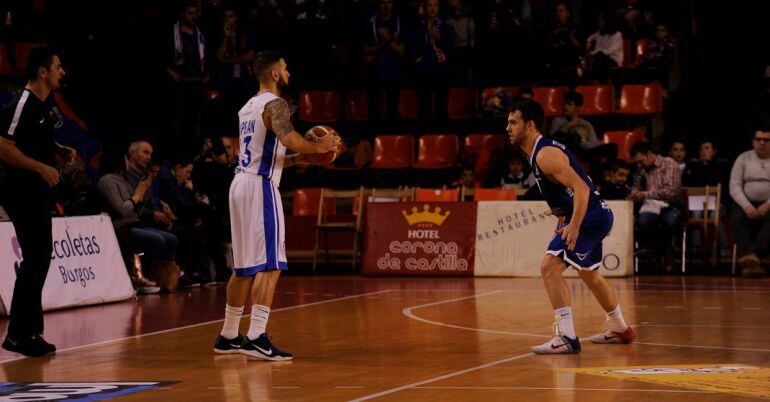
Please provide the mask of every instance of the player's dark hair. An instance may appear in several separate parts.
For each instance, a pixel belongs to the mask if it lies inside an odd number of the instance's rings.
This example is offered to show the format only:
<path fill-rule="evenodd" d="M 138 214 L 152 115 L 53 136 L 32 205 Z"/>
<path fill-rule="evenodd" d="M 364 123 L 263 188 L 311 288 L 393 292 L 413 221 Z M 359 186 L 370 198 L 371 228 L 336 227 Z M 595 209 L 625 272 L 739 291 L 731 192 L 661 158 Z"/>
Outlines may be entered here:
<path fill-rule="evenodd" d="M 275 51 L 271 51 L 261 51 L 256 54 L 253 64 L 253 70 L 256 77 L 260 79 L 267 73 L 284 57 L 279 53 Z"/>
<path fill-rule="evenodd" d="M 538 128 L 542 127 L 544 120 L 544 111 L 541 105 L 536 101 L 532 99 L 524 99 L 513 104 L 510 109 L 510 113 L 520 112 L 525 125 L 528 121 L 532 121 Z"/>
<path fill-rule="evenodd" d="M 577 92 L 572 91 L 570 92 L 565 93 L 564 98 L 565 103 L 571 102 L 572 103 L 579 107 L 583 105 L 584 99 L 583 95 Z"/>
<path fill-rule="evenodd" d="M 39 69 L 44 68 L 50 70 L 53 63 L 53 59 L 57 54 L 54 50 L 47 46 L 40 47 L 34 48 L 29 51 L 25 72 L 29 81 L 35 81 L 39 76 Z"/>
<path fill-rule="evenodd" d="M 645 155 L 653 151 L 651 146 L 649 142 L 645 141 L 639 141 L 632 146 L 629 153 L 633 157 L 639 154 Z"/>

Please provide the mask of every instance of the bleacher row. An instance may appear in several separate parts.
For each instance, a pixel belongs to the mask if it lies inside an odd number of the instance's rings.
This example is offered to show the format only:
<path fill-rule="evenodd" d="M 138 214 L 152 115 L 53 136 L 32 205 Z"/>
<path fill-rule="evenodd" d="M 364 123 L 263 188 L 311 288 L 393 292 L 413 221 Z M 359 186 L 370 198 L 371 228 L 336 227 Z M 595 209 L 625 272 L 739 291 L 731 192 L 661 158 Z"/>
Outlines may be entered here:
<path fill-rule="evenodd" d="M 619 101 L 616 101 L 616 88 L 611 85 L 581 85 L 574 89 L 585 97 L 581 113 L 585 116 L 594 116 L 614 114 L 631 115 L 650 115 L 662 111 L 662 93 L 660 83 L 623 85 L 620 90 Z M 317 123 L 333 123 L 341 121 L 343 114 L 346 121 L 354 122 L 369 121 L 368 97 L 366 90 L 349 90 L 343 95 L 338 91 L 300 91 L 300 120 L 304 122 Z M 520 87 L 490 87 L 481 89 L 470 87 L 449 88 L 447 111 L 449 120 L 464 120 L 478 116 L 489 98 L 502 89 L 513 96 L 519 95 Z M 543 106 L 547 118 L 564 114 L 564 94 L 570 90 L 565 86 L 535 86 L 533 90 L 533 98 Z M 401 89 L 397 117 L 408 120 L 415 120 L 419 118 L 419 110 L 416 89 Z M 384 102 L 381 117 L 385 116 Z"/>
<path fill-rule="evenodd" d="M 417 137 L 416 158 L 415 154 L 415 136 L 405 134 L 401 135 L 379 135 L 374 138 L 373 161 L 367 168 L 378 170 L 387 170 L 411 168 L 418 169 L 444 169 L 451 168 L 457 165 L 460 154 L 460 136 L 453 134 L 430 134 Z M 463 147 L 473 154 L 477 154 L 483 149 L 495 150 L 503 148 L 508 141 L 508 137 L 504 135 L 475 133 L 466 135 L 463 140 Z M 632 145 L 644 139 L 644 133 L 640 131 L 609 131 L 604 133 L 604 142 L 618 144 L 618 157 L 630 162 L 629 152 Z M 321 166 L 326 170 L 353 170 L 361 168 L 349 167 Z M 237 138 L 233 138 L 233 143 L 238 144 Z"/>

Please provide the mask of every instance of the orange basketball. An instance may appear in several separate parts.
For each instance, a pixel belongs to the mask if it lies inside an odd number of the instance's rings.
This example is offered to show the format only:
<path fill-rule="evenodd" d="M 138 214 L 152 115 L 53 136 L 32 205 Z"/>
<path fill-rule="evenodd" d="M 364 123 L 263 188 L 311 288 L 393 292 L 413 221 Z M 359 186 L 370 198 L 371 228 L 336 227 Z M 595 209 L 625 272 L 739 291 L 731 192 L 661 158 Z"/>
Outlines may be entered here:
<path fill-rule="evenodd" d="M 313 163 L 324 165 L 331 164 L 343 150 L 343 143 L 341 143 L 337 153 L 331 151 L 324 153 L 305 154 L 306 159 Z M 304 138 L 311 142 L 319 142 L 321 138 L 327 135 L 333 135 L 339 137 L 339 134 L 332 128 L 328 126 L 314 126 L 305 133 Z"/>

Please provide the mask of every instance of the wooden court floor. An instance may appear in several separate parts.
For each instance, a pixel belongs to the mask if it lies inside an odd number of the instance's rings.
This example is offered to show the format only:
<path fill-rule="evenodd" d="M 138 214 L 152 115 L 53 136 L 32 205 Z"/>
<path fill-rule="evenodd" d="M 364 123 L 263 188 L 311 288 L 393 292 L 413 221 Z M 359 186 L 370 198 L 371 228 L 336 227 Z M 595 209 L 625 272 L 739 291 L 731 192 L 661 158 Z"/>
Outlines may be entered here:
<path fill-rule="evenodd" d="M 211 345 L 221 326 L 225 292 L 223 287 L 205 288 L 169 295 L 144 296 L 132 301 L 49 313 L 46 317 L 46 337 L 61 349 L 57 356 L 33 359 L 22 358 L 4 351 L 0 355 L 0 395 L 7 383 L 163 382 L 116 398 L 128 401 L 267 401 L 271 400 L 486 401 L 509 400 L 536 401 L 742 401 L 770 399 L 770 279 L 754 280 L 711 277 L 642 277 L 610 280 L 617 292 L 627 321 L 635 325 L 638 342 L 632 345 L 592 345 L 586 337 L 603 329 L 603 312 L 580 280 L 568 280 L 573 293 L 576 328 L 584 349 L 579 355 L 536 356 L 530 353 L 530 346 L 544 342 L 550 334 L 552 313 L 540 279 L 365 278 L 350 276 L 287 276 L 281 279 L 268 329 L 276 345 L 295 354 L 294 362 L 269 363 L 250 359 L 241 355 L 214 355 Z M 2 320 L 0 328 L 4 334 L 7 320 Z M 242 320 L 244 334 L 249 320 Z"/>

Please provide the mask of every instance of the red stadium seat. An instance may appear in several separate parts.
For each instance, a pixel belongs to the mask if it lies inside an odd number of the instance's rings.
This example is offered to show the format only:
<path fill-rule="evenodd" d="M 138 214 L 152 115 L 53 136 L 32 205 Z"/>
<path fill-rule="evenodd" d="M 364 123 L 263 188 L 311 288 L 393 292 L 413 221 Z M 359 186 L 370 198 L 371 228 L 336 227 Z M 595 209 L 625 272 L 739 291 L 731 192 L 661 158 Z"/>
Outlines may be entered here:
<path fill-rule="evenodd" d="M 583 105 L 580 111 L 581 115 L 589 116 L 610 114 L 615 111 L 614 88 L 612 85 L 590 85 L 588 86 L 579 86 L 574 90 L 583 95 L 584 99 Z"/>
<path fill-rule="evenodd" d="M 300 94 L 300 121 L 323 123 L 330 123 L 338 121 L 340 116 L 340 96 L 338 92 L 334 91 L 302 91 Z"/>
<path fill-rule="evenodd" d="M 416 192 L 415 202 L 455 202 L 459 201 L 460 195 L 460 189 L 417 189 Z"/>
<path fill-rule="evenodd" d="M 543 107 L 546 117 L 560 116 L 564 114 L 564 96 L 568 89 L 567 87 L 533 87 L 533 98 Z"/>
<path fill-rule="evenodd" d="M 450 135 L 439 134 L 435 135 L 425 135 L 420 137 L 418 143 L 418 151 L 417 160 L 412 166 L 419 169 L 439 169 L 452 167 L 456 164 L 459 151 L 459 138 L 455 135 Z"/>
<path fill-rule="evenodd" d="M 371 163 L 370 168 L 379 169 L 402 169 L 411 166 L 414 160 L 414 138 L 410 135 L 388 135 L 386 136 L 379 136 L 375 137 L 374 152 L 373 162 Z"/>
<path fill-rule="evenodd" d="M 368 93 L 364 90 L 352 90 L 347 92 L 346 97 L 346 120 L 351 121 L 368 121 L 369 117 L 368 104 Z"/>
<path fill-rule="evenodd" d="M 295 216 L 318 216 L 321 188 L 303 188 L 294 190 L 293 196 L 292 213 Z M 335 200 L 332 198 L 326 198 L 324 201 L 324 216 L 334 216 L 336 213 L 336 209 Z"/>
<path fill-rule="evenodd" d="M 520 92 L 520 88 L 513 86 L 511 87 L 493 87 L 485 88 L 482 93 L 482 107 L 486 105 L 490 98 L 497 93 L 501 91 L 506 92 L 510 94 L 512 98 L 518 96 Z"/>
<path fill-rule="evenodd" d="M 482 149 L 488 148 L 493 149 L 505 148 L 506 139 L 506 135 L 490 134 L 480 134 L 470 134 L 465 137 L 464 142 L 464 147 L 473 153 L 477 153 Z"/>
<path fill-rule="evenodd" d="M 640 115 L 653 114 L 662 110 L 662 97 L 660 84 L 654 83 L 653 84 L 635 85 L 624 85 L 621 91 L 620 108 L 619 113 L 623 114 Z"/>
<path fill-rule="evenodd" d="M 474 116 L 477 111 L 477 92 L 475 88 L 450 88 L 448 94 L 448 104 L 447 106 L 448 118 L 452 120 L 459 120 L 468 119 Z"/>
<path fill-rule="evenodd" d="M 16 65 L 20 71 L 25 71 L 26 67 L 27 60 L 30 50 L 39 47 L 45 46 L 45 44 L 35 43 L 17 43 L 15 46 Z"/>
<path fill-rule="evenodd" d="M 498 188 L 494 189 L 480 188 L 476 188 L 474 191 L 474 201 L 511 201 L 516 200 L 517 193 L 515 189 L 502 189 Z"/>
<path fill-rule="evenodd" d="M 9 75 L 13 73 L 10 62 L 8 56 L 7 49 L 5 44 L 0 44 L 0 75 Z"/>
<path fill-rule="evenodd" d="M 631 147 L 636 143 L 644 140 L 644 133 L 639 131 L 609 131 L 604 133 L 604 143 L 613 143 L 618 145 L 618 158 L 622 159 L 628 162 L 632 160 L 630 153 Z"/>
<path fill-rule="evenodd" d="M 402 89 L 400 95 L 399 105 L 398 110 L 398 117 L 404 119 L 415 120 L 419 119 L 419 107 L 417 94 L 416 90 L 410 89 Z"/>

